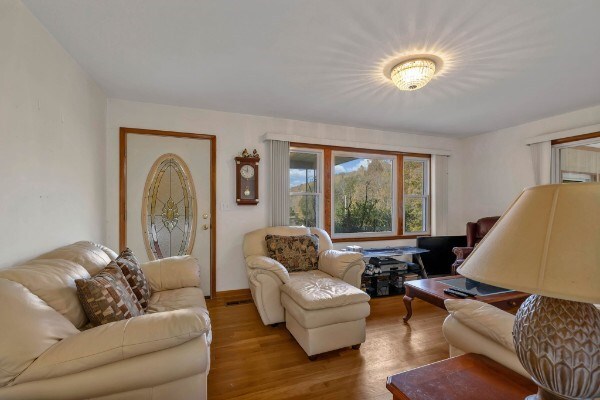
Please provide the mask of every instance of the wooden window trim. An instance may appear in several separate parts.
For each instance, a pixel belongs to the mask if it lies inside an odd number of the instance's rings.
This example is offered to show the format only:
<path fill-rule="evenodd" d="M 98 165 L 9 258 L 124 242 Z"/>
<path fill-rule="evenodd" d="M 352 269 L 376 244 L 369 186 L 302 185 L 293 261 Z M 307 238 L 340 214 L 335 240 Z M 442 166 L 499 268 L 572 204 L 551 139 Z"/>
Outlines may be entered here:
<path fill-rule="evenodd" d="M 323 229 L 330 235 L 332 242 L 350 242 L 383 241 L 405 239 L 413 239 L 424 236 L 431 236 L 431 154 L 427 154 L 382 150 L 368 149 L 349 147 L 312 144 L 296 142 L 290 142 L 290 148 L 323 150 L 323 174 L 324 218 Z M 397 234 L 382 236 L 358 236 L 338 238 L 333 238 L 331 225 L 332 217 L 331 213 L 332 209 L 331 175 L 332 153 L 335 151 L 350 152 L 364 154 L 369 154 L 395 156 L 397 165 L 397 191 L 396 195 L 397 199 L 395 206 L 397 206 Z M 404 156 L 429 159 L 429 200 L 428 208 L 429 214 L 427 220 L 428 229 L 429 233 L 417 234 L 404 234 L 404 190 L 403 186 L 404 180 Z"/>
<path fill-rule="evenodd" d="M 291 142 L 289 147 L 293 147 L 305 149 L 317 149 L 324 150 L 337 151 L 354 152 L 364 154 L 395 155 L 400 155 L 418 157 L 431 159 L 431 154 L 414 153 L 384 150 L 367 149 L 361 148 L 338 146 L 321 145 L 315 144 L 311 144 L 296 142 Z"/>
<path fill-rule="evenodd" d="M 557 145 L 574 142 L 584 140 L 596 138 L 600 138 L 600 132 L 592 132 L 594 133 L 583 134 L 575 136 L 568 137 L 556 139 L 552 140 L 551 143 L 552 146 Z"/>

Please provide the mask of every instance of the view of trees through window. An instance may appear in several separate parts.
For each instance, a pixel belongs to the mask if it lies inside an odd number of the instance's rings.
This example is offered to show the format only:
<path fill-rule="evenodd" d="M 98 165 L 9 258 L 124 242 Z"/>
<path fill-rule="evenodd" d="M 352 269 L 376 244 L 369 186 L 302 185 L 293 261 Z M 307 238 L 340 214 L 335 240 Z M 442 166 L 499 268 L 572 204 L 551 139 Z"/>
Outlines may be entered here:
<path fill-rule="evenodd" d="M 294 148 L 290 152 L 290 225 L 303 225 L 309 227 L 319 227 L 330 230 L 333 238 L 346 235 L 354 237 L 415 235 L 429 232 L 429 158 L 425 156 L 397 154 L 363 153 L 329 149 Z M 398 177 L 402 179 L 402 186 L 397 188 Z M 331 197 L 331 202 L 326 201 L 322 196 Z M 323 186 L 322 178 L 327 182 L 327 187 Z M 323 170 L 324 163 L 331 167 Z M 401 216 L 402 224 L 396 223 Z M 398 171 L 402 171 L 402 177 L 398 176 Z M 329 176 L 322 175 L 330 172 Z"/>
<path fill-rule="evenodd" d="M 391 232 L 393 228 L 393 159 L 371 158 L 365 158 L 346 155 L 334 155 L 334 162 L 335 166 L 333 182 L 334 233 Z"/>
<path fill-rule="evenodd" d="M 425 161 L 419 160 L 405 159 L 403 167 L 404 173 L 404 228 L 404 233 L 421 232 L 426 231 L 426 220 L 425 215 L 428 199 L 426 191 L 425 178 Z"/>
<path fill-rule="evenodd" d="M 319 197 L 318 166 L 318 153 L 298 152 L 290 152 L 290 225 L 302 225 L 310 227 L 314 227 L 318 226 L 319 209 Z"/>

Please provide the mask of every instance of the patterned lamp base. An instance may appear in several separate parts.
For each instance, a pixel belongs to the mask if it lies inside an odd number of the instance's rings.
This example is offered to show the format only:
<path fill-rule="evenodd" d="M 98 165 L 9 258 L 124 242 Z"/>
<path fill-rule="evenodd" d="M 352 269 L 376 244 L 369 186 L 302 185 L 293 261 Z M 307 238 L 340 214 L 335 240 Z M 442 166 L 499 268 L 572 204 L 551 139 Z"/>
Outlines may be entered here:
<path fill-rule="evenodd" d="M 514 342 L 518 357 L 524 368 L 539 386 L 538 394 L 530 396 L 526 400 L 593 399 L 600 396 L 600 311 L 590 304 L 532 295 L 521 306 L 516 316 L 513 331 Z"/>

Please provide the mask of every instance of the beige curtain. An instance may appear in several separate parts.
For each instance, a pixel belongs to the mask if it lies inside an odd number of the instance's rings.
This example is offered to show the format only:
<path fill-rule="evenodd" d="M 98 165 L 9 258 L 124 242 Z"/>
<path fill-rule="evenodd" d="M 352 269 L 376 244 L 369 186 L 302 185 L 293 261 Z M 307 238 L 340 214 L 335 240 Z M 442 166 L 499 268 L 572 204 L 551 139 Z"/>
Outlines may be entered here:
<path fill-rule="evenodd" d="M 271 159 L 270 168 L 271 186 L 270 184 L 271 206 L 270 226 L 285 226 L 289 225 L 289 213 L 290 209 L 289 194 L 289 187 L 290 183 L 289 178 L 289 142 L 285 141 L 271 140 L 270 149 L 270 153 Z"/>
<path fill-rule="evenodd" d="M 432 178 L 431 187 L 432 193 L 431 227 L 432 235 L 446 235 L 448 228 L 448 165 L 449 157 L 444 155 L 432 155 L 431 163 L 432 171 Z"/>
<path fill-rule="evenodd" d="M 535 185 L 549 184 L 551 181 L 551 167 L 552 149 L 550 141 L 543 141 L 545 142 L 534 143 L 530 145 L 534 176 Z"/>

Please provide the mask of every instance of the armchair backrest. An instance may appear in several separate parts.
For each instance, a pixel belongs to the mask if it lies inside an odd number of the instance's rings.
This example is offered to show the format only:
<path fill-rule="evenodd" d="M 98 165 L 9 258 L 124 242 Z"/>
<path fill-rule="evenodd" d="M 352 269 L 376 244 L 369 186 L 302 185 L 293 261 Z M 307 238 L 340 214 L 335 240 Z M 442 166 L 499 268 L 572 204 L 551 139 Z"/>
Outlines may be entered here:
<path fill-rule="evenodd" d="M 310 233 L 315 234 L 319 237 L 319 254 L 323 251 L 332 249 L 333 245 L 329 235 L 324 230 L 317 228 L 311 228 L 300 226 L 279 226 L 275 227 L 269 227 L 260 229 L 247 233 L 244 238 L 243 245 L 244 258 L 255 255 L 262 256 L 268 256 L 265 238 L 266 235 L 296 236 L 310 234 Z"/>
<path fill-rule="evenodd" d="M 489 232 L 495 223 L 499 220 L 500 216 L 496 216 L 492 217 L 487 217 L 479 219 L 476 223 L 471 222 L 467 223 L 467 247 L 473 247 L 482 240 L 485 235 Z"/>

